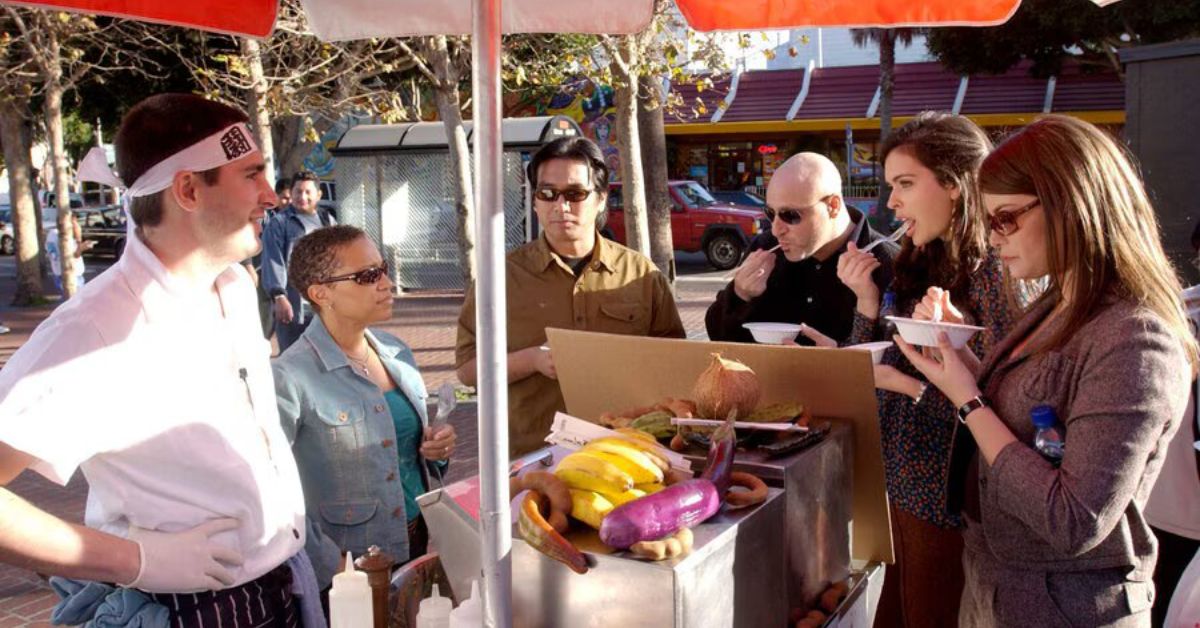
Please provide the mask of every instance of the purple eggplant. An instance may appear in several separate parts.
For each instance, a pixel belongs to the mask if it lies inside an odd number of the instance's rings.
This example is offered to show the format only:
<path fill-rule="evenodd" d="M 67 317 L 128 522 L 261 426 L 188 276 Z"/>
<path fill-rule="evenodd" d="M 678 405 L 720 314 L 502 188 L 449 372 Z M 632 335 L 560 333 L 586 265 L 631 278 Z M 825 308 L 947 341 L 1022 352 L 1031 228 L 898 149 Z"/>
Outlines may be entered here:
<path fill-rule="evenodd" d="M 668 486 L 656 493 L 633 500 L 615 508 L 603 518 L 599 532 L 601 541 L 610 548 L 625 549 L 637 542 L 656 540 L 672 535 L 684 527 L 693 527 L 714 515 L 720 508 L 721 498 L 713 481 L 701 478 L 696 478 Z"/>
<path fill-rule="evenodd" d="M 734 416 L 731 412 L 729 419 L 723 424 L 717 427 L 712 434 L 705 469 L 700 477 L 712 481 L 721 497 L 726 494 L 732 484 L 731 480 L 736 443 L 736 434 L 733 426 Z"/>

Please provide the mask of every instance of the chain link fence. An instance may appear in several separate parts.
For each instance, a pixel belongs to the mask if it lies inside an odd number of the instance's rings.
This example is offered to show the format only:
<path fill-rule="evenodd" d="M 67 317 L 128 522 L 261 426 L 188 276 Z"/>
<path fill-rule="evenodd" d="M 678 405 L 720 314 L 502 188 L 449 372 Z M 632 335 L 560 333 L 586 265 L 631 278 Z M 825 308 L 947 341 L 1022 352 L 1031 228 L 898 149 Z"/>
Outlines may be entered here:
<path fill-rule="evenodd" d="M 461 290 L 465 288 L 464 274 L 459 259 L 459 239 L 457 213 L 454 202 L 455 184 L 447 150 L 338 155 L 335 170 L 340 201 L 339 212 L 343 223 L 361 227 L 378 244 L 385 259 L 389 261 L 392 280 L 403 290 Z M 505 248 L 510 251 L 529 240 L 530 213 L 525 192 L 524 164 L 528 158 L 519 151 L 505 151 L 503 164 L 505 227 Z"/>

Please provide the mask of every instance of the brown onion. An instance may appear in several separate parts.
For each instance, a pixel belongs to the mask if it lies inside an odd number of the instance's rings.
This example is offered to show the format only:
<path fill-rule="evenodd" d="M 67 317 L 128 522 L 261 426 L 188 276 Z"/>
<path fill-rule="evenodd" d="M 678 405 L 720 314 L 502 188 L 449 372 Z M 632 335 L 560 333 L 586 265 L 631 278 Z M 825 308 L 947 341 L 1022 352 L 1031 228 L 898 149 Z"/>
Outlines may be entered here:
<path fill-rule="evenodd" d="M 726 420 L 731 412 L 736 411 L 735 418 L 743 420 L 751 414 L 757 406 L 761 393 L 761 386 L 756 374 L 746 365 L 735 360 L 724 359 L 718 353 L 712 353 L 712 363 L 696 380 L 692 395 L 697 407 L 697 414 L 702 418 L 713 420 Z"/>

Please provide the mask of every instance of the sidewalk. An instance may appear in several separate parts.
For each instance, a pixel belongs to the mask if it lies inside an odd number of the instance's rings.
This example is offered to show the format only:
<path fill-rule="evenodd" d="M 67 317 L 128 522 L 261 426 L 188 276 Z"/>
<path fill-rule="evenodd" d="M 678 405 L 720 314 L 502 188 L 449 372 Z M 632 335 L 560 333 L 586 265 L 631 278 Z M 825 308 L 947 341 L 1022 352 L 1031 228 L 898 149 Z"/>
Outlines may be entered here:
<path fill-rule="evenodd" d="M 405 294 L 395 300 L 392 320 L 379 326 L 410 344 L 429 390 L 434 391 L 444 381 L 458 382 L 454 372 L 454 353 L 457 319 L 464 296 L 457 293 Z M 58 599 L 39 576 L 28 570 L 0 565 L 0 628 L 23 626 L 49 626 L 50 610 Z M 689 273 L 676 281 L 677 303 L 682 320 L 690 338 L 704 338 L 704 312 L 723 285 L 723 273 L 707 272 L 694 257 L 680 256 L 681 272 Z M 86 481 L 77 473 L 64 489 L 27 470 L 8 487 L 11 491 L 50 513 L 74 522 L 82 522 L 87 490 Z M 0 368 L 59 303 L 36 308 L 18 309 L 9 307 L 15 282 L 15 270 L 12 257 L 0 258 L 0 320 L 14 331 L 0 336 Z M 478 465 L 478 446 L 475 403 L 464 403 L 457 408 L 450 419 L 460 438 L 447 480 L 455 480 L 475 475 Z M 104 266 L 89 261 L 88 278 Z"/>

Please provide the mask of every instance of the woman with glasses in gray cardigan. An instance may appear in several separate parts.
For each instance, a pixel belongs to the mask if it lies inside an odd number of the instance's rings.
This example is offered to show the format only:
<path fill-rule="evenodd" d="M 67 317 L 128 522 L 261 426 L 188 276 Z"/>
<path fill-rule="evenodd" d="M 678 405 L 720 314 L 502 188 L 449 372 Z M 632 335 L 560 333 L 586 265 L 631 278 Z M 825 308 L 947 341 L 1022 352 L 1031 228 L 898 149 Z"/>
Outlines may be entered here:
<path fill-rule="evenodd" d="M 949 468 L 949 499 L 965 520 L 964 588 L 959 617 L 962 626 L 1149 626 L 1157 543 L 1142 513 L 1161 466 L 1168 442 L 1180 423 L 1197 363 L 1197 347 L 1185 319 L 1178 280 L 1161 246 L 1156 216 L 1132 161 L 1114 140 L 1090 124 L 1064 116 L 1047 116 L 1016 133 L 985 159 L 978 176 L 991 228 L 990 239 L 1013 279 L 1049 278 L 1049 287 L 982 363 L 968 352 L 955 351 L 943 335 L 937 356 L 925 356 L 898 338 L 901 351 L 956 407 L 959 420 Z M 1031 413 L 1037 406 L 1049 406 L 1057 417 L 1066 448 L 1060 460 L 1038 453 Z"/>

